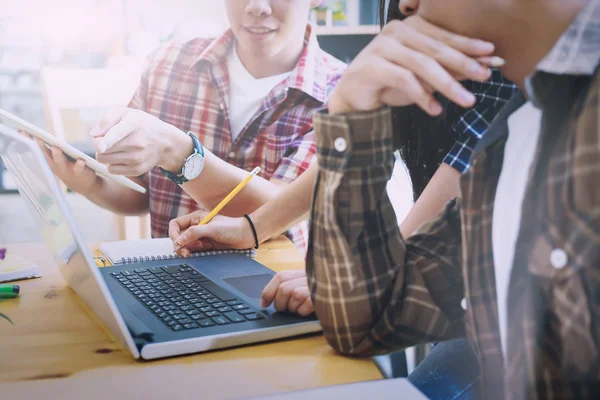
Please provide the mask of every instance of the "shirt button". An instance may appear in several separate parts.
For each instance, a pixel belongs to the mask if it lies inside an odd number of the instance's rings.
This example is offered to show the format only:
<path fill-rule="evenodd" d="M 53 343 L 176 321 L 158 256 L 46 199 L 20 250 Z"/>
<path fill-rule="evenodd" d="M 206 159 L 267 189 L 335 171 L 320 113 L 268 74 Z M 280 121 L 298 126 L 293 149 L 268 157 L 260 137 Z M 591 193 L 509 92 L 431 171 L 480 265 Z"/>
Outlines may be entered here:
<path fill-rule="evenodd" d="M 335 139 L 334 144 L 334 148 L 339 152 L 344 152 L 347 148 L 347 144 L 346 140 L 342 137 L 339 137 Z"/>
<path fill-rule="evenodd" d="M 229 155 L 228 153 L 229 158 L 234 158 L 236 154 L 234 153 L 236 152 L 232 151 L 230 153 L 229 151 Z"/>
<path fill-rule="evenodd" d="M 466 311 L 467 309 L 467 300 L 468 299 L 464 298 L 462 299 L 460 304 L 462 309 Z"/>
<path fill-rule="evenodd" d="M 551 252 L 550 257 L 550 262 L 552 266 L 556 269 L 561 269 L 565 267 L 567 265 L 568 261 L 568 256 L 566 252 L 562 249 L 555 249 Z"/>

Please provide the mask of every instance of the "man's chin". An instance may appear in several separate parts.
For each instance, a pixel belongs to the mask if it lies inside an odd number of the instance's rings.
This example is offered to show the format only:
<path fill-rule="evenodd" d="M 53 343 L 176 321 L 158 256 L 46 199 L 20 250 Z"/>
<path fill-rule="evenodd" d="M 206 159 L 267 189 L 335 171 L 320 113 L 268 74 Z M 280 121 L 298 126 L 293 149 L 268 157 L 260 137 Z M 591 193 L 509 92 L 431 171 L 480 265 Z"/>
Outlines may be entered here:
<path fill-rule="evenodd" d="M 247 46 L 248 52 L 253 58 L 258 59 L 268 59 L 275 55 L 276 53 L 275 49 L 271 46 L 268 46 L 263 43 L 252 43 Z"/>

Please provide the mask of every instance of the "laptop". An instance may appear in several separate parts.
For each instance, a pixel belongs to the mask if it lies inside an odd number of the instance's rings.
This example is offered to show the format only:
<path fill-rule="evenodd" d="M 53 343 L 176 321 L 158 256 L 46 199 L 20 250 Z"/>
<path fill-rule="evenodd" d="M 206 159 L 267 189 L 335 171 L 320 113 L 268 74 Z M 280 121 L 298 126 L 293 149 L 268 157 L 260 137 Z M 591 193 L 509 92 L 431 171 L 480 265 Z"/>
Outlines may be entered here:
<path fill-rule="evenodd" d="M 58 184 L 37 143 L 0 123 L 0 156 L 21 194 L 26 200 L 31 212 L 40 223 L 42 237 L 49 248 L 65 281 L 121 342 L 136 359 L 141 358 L 146 360 L 207 351 L 317 332 L 322 329 L 314 316 L 304 317 L 285 312 L 277 312 L 272 306 L 265 309 L 260 307 L 260 295 L 264 287 L 276 273 L 246 255 L 238 254 L 225 254 L 188 259 L 178 259 L 137 263 L 105 268 L 98 268 L 83 238 Z"/>

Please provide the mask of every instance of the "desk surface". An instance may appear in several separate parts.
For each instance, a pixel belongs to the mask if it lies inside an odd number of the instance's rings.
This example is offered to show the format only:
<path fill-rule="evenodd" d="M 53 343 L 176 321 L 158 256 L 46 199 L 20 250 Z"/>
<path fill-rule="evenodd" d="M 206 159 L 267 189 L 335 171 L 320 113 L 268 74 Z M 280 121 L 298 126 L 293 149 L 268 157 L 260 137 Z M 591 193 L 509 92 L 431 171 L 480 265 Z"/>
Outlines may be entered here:
<path fill-rule="evenodd" d="M 14 326 L 0 320 L 0 389 L 4 395 L 13 392 L 9 398 L 80 398 L 84 395 L 88 398 L 189 398 L 190 393 L 201 394 L 200 398 L 242 398 L 343 383 L 380 379 L 381 375 L 372 361 L 347 358 L 335 354 L 320 335 L 254 345 L 156 361 L 135 361 L 121 346 L 66 285 L 42 244 L 8 246 L 9 251 L 25 255 L 42 266 L 43 278 L 20 282 L 22 289 L 20 298 L 0 301 L 0 311 L 14 320 Z M 276 271 L 303 268 L 304 264 L 301 256 L 287 239 L 281 238 L 267 243 L 259 249 L 257 260 Z"/>

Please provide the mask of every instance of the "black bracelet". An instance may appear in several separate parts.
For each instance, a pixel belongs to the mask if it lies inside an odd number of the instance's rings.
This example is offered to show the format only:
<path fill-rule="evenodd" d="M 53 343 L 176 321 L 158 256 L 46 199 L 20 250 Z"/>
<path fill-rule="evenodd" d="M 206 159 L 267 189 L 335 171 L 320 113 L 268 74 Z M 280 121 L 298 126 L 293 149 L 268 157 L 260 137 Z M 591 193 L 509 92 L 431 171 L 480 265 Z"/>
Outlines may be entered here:
<path fill-rule="evenodd" d="M 248 214 L 244 214 L 244 216 L 248 222 L 252 230 L 253 235 L 255 240 L 255 247 L 253 248 L 258 249 L 259 247 L 259 243 L 257 233 L 254 225 L 249 215 Z"/>

